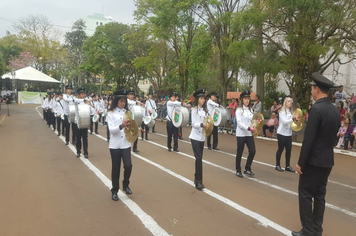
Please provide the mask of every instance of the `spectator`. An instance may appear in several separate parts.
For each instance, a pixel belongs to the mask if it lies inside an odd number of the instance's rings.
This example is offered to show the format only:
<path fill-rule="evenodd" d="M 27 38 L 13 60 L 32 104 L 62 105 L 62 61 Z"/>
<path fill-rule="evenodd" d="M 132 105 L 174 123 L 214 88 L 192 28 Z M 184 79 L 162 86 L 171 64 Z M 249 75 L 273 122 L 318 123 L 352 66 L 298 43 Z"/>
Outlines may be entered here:
<path fill-rule="evenodd" d="M 338 104 L 338 109 L 340 113 L 340 121 L 343 121 L 345 117 L 345 114 L 346 112 L 344 108 L 344 104 L 343 101 L 339 101 Z"/>
<path fill-rule="evenodd" d="M 276 115 L 277 114 L 273 112 L 270 119 L 265 123 L 267 124 L 264 124 L 263 129 L 263 136 L 266 137 L 266 129 L 268 130 L 267 135 L 267 137 L 271 138 L 273 134 L 275 126 L 279 125 L 278 124 L 278 120 Z"/>
<path fill-rule="evenodd" d="M 256 101 L 252 107 L 253 114 L 257 113 L 261 113 L 262 107 L 262 103 L 260 101 L 260 96 L 258 95 L 256 95 L 256 99 L 257 97 Z"/>
<path fill-rule="evenodd" d="M 353 112 L 355 110 L 356 106 L 356 96 L 353 94 L 352 93 L 350 104 L 350 111 Z"/>
<path fill-rule="evenodd" d="M 310 109 L 311 111 L 312 106 L 310 103 L 308 106 L 308 109 L 305 115 L 304 114 L 304 118 L 303 118 L 305 122 L 307 122 L 309 117 Z"/>
<path fill-rule="evenodd" d="M 274 101 L 274 102 L 271 108 L 271 112 L 274 113 L 272 112 L 276 113 L 277 117 L 280 109 L 281 109 L 281 105 L 278 104 L 277 101 Z"/>
<path fill-rule="evenodd" d="M 346 123 L 343 120 L 341 123 L 341 128 L 340 126 L 339 130 L 337 134 L 337 137 L 339 137 L 339 139 L 338 143 L 336 147 L 341 148 L 339 147 L 344 146 L 344 137 L 346 133 L 347 129 L 348 128 Z"/>
<path fill-rule="evenodd" d="M 346 94 L 343 90 L 343 86 L 342 84 L 339 88 L 339 92 L 338 90 L 333 97 L 335 100 L 335 104 L 338 104 L 340 100 L 345 100 L 346 98 Z"/>
<path fill-rule="evenodd" d="M 231 104 L 226 108 L 230 109 L 231 114 L 231 118 L 233 122 L 233 132 L 232 132 L 233 134 L 236 130 L 236 120 L 235 115 L 237 114 L 235 114 L 237 106 L 238 106 L 238 104 L 236 100 L 236 98 L 232 98 L 232 100 Z"/>
<path fill-rule="evenodd" d="M 345 121 L 345 126 L 347 126 L 347 128 L 344 138 L 349 140 L 350 141 L 350 145 L 349 145 L 348 149 L 352 149 L 353 147 L 354 137 L 355 139 L 353 132 L 353 125 L 349 124 L 349 118 L 345 118 L 344 123 Z"/>

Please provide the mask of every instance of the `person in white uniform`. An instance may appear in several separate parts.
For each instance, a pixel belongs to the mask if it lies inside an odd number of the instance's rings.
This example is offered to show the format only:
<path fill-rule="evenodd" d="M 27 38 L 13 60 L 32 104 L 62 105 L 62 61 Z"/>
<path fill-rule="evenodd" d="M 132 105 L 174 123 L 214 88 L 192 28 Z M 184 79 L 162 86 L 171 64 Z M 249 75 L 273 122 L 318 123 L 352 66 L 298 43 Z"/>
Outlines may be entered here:
<path fill-rule="evenodd" d="M 145 105 L 147 109 L 148 113 L 148 115 L 152 115 L 153 113 L 157 113 L 157 107 L 156 102 L 152 99 L 153 93 L 150 92 L 149 94 L 149 98 L 146 102 Z M 155 133 L 155 124 L 152 128 L 152 133 Z M 147 132 L 149 132 L 149 127 L 148 130 Z"/>
<path fill-rule="evenodd" d="M 124 191 L 129 195 L 133 193 L 129 187 L 130 179 L 132 170 L 131 151 L 131 143 L 127 141 L 126 136 L 124 131 L 128 128 L 130 124 L 130 120 L 124 120 L 124 115 L 127 110 L 128 112 L 127 94 L 127 90 L 119 90 L 114 93 L 114 98 L 108 112 L 107 119 L 108 128 L 110 133 L 110 138 L 109 147 L 111 156 L 112 164 L 111 178 L 112 182 L 111 195 L 112 193 L 112 200 L 118 201 L 119 199 L 117 194 L 119 190 L 119 182 L 121 163 L 121 159 L 122 159 L 124 167 L 123 192 Z"/>
<path fill-rule="evenodd" d="M 217 94 L 216 92 L 212 92 L 210 98 L 207 102 L 207 107 L 209 115 L 210 116 L 213 118 L 213 111 L 215 107 L 219 107 L 220 106 L 217 102 Z M 220 150 L 217 148 L 218 144 L 218 127 L 216 126 L 214 126 L 213 131 L 211 135 L 207 137 L 207 145 L 209 150 L 211 150 L 211 136 L 213 136 L 213 150 Z"/>
<path fill-rule="evenodd" d="M 192 148 L 196 159 L 195 164 L 195 177 L 194 181 L 196 189 L 201 190 L 205 188 L 202 177 L 203 177 L 203 172 L 202 163 L 203 153 L 204 147 L 205 137 L 203 133 L 203 129 L 208 129 L 209 127 L 206 123 L 204 126 L 203 122 L 205 117 L 208 116 L 208 112 L 205 98 L 206 94 L 206 90 L 202 89 L 194 93 L 195 100 L 194 102 L 194 106 L 191 111 L 192 129 L 189 137 L 191 140 Z"/>
<path fill-rule="evenodd" d="M 285 170 L 291 172 L 295 172 L 290 165 L 291 154 L 292 146 L 292 134 L 291 123 L 295 120 L 299 120 L 299 117 L 293 117 L 292 110 L 293 99 L 289 96 L 287 96 L 284 100 L 283 105 L 279 113 L 279 125 L 277 130 L 278 148 L 278 149 L 276 153 L 276 165 L 275 169 L 278 171 L 284 172 L 280 165 L 281 155 L 284 149 L 286 150 L 285 157 L 286 162 L 285 163 Z"/>
<path fill-rule="evenodd" d="M 68 120 L 69 112 L 69 106 L 75 104 L 73 103 L 72 86 L 70 85 L 66 85 L 66 94 L 63 95 L 64 115 L 65 119 L 64 122 L 65 130 L 66 136 L 65 134 L 66 145 L 70 144 L 69 143 L 70 127 L 70 121 Z M 75 145 L 76 143 L 76 132 L 74 123 L 72 123 L 72 144 Z"/>
<path fill-rule="evenodd" d="M 167 103 L 167 115 L 166 119 L 167 119 L 166 125 L 167 133 L 167 147 L 169 152 L 171 152 L 172 150 L 172 144 L 171 146 L 172 140 L 172 134 L 173 136 L 174 143 L 173 150 L 173 151 L 177 152 L 179 152 L 178 147 L 178 128 L 173 125 L 172 120 L 173 118 L 171 117 L 173 109 L 177 106 L 181 106 L 181 102 L 175 100 L 176 98 L 177 93 L 175 92 L 174 92 L 170 95 L 169 100 Z"/>
<path fill-rule="evenodd" d="M 252 135 L 257 133 L 257 129 L 253 127 L 250 127 L 252 122 L 253 114 L 251 108 L 250 91 L 245 91 L 240 94 L 241 106 L 236 111 L 236 120 L 237 124 L 236 131 L 237 144 L 236 165 L 236 175 L 241 178 L 243 177 L 241 167 L 241 159 L 245 144 L 247 145 L 249 153 L 247 159 L 245 166 L 244 173 L 245 174 L 251 177 L 253 177 L 255 174 L 252 172 L 251 167 L 255 154 L 255 144 L 254 139 Z"/>

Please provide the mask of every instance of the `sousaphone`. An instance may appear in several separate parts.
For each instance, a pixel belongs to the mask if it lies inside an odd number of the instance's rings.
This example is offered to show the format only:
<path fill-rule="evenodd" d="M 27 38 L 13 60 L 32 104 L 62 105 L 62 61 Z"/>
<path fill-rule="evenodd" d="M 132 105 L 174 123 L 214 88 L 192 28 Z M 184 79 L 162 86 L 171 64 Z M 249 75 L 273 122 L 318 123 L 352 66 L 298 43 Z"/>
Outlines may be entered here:
<path fill-rule="evenodd" d="M 134 120 L 132 120 L 131 112 L 130 111 L 126 111 L 124 115 L 123 120 L 130 120 L 130 125 L 129 123 L 128 129 L 124 128 L 124 133 L 125 131 L 126 138 L 128 142 L 133 143 L 137 140 L 138 136 L 138 125 L 136 121 Z"/>
<path fill-rule="evenodd" d="M 291 126 L 292 130 L 297 132 L 301 130 L 303 128 L 304 124 L 303 114 L 301 109 L 297 108 L 293 113 L 293 117 L 299 116 L 299 121 L 293 121 L 291 124 Z"/>
<path fill-rule="evenodd" d="M 214 126 L 214 121 L 211 116 L 206 116 L 203 121 L 204 126 L 205 125 L 208 125 L 209 127 L 208 129 L 204 128 L 203 129 L 203 133 L 205 137 L 206 137 L 210 136 L 213 130 Z"/>
<path fill-rule="evenodd" d="M 254 136 L 252 137 L 256 138 L 258 136 L 262 129 L 264 124 L 264 116 L 260 113 L 255 113 L 253 116 L 252 121 L 250 127 L 256 129 L 257 129 L 257 133 L 252 135 Z"/>

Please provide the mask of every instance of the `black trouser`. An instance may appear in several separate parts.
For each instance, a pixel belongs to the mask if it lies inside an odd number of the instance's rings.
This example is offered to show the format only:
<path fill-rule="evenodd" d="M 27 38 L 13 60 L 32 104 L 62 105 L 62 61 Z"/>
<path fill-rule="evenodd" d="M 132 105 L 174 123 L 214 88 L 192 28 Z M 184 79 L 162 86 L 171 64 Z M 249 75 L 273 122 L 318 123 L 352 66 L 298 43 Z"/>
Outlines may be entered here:
<path fill-rule="evenodd" d="M 43 110 L 43 120 L 47 119 L 46 118 L 46 112 L 44 108 Z M 1 106 L 1 105 L 0 104 L 0 106 Z"/>
<path fill-rule="evenodd" d="M 292 136 L 285 136 L 278 134 L 277 133 L 278 145 L 278 149 L 276 155 L 276 166 L 280 166 L 281 155 L 285 147 L 286 151 L 285 157 L 286 161 L 286 167 L 290 166 L 291 153 L 292 145 Z"/>
<path fill-rule="evenodd" d="M 77 141 L 77 132 L 78 128 L 76 124 L 73 122 L 71 126 L 72 126 L 72 143 L 76 143 Z"/>
<path fill-rule="evenodd" d="M 213 130 L 211 135 L 209 136 L 207 138 L 207 146 L 210 147 L 211 147 L 211 136 L 212 135 L 213 135 L 213 147 L 214 149 L 217 148 L 218 144 L 218 128 L 219 127 L 215 126 L 214 125 Z"/>
<path fill-rule="evenodd" d="M 88 129 L 78 129 L 77 125 L 75 124 L 77 132 L 77 136 L 76 143 L 77 153 L 81 153 L 82 142 L 80 141 L 83 141 L 83 146 L 84 154 L 88 154 Z"/>
<path fill-rule="evenodd" d="M 148 128 L 147 124 L 146 126 L 142 120 L 141 127 L 141 135 L 142 141 L 144 137 L 144 132 L 145 134 L 145 139 L 148 139 L 149 126 Z"/>
<path fill-rule="evenodd" d="M 241 172 L 241 161 L 242 155 L 244 148 L 245 143 L 248 147 L 249 153 L 246 163 L 245 168 L 246 171 L 251 171 L 251 167 L 255 154 L 255 144 L 254 140 L 252 136 L 247 136 L 249 137 L 237 137 L 237 145 L 236 164 L 236 170 L 239 172 Z"/>
<path fill-rule="evenodd" d="M 195 182 L 200 183 L 202 183 L 202 177 L 203 173 L 202 164 L 203 153 L 204 145 L 204 141 L 199 141 L 191 139 L 191 142 L 195 158 L 196 158 L 195 165 Z"/>
<path fill-rule="evenodd" d="M 264 124 L 263 129 L 263 135 L 266 135 L 266 129 L 270 130 L 268 131 L 272 133 L 274 132 L 274 126 L 269 126 L 268 128 L 268 125 Z"/>
<path fill-rule="evenodd" d="M 57 124 L 57 128 L 58 134 L 59 136 L 61 132 L 61 117 L 59 116 L 60 117 L 56 117 Z"/>
<path fill-rule="evenodd" d="M 93 131 L 93 123 L 94 123 L 92 119 L 93 117 L 94 116 L 90 116 L 90 130 L 91 134 Z M 95 122 L 95 133 L 98 133 L 98 122 Z"/>
<path fill-rule="evenodd" d="M 138 136 L 136 140 L 133 144 L 133 149 L 134 151 L 137 150 Z"/>
<path fill-rule="evenodd" d="M 124 173 L 123 188 L 129 187 L 128 186 L 130 182 L 129 180 L 130 178 L 132 169 L 131 156 L 131 147 L 124 149 L 110 149 L 111 158 L 112 162 L 112 170 L 111 174 L 112 186 L 112 190 L 111 188 L 112 193 L 117 193 L 119 189 L 119 179 L 120 175 L 121 159 L 123 160 L 124 168 Z"/>
<path fill-rule="evenodd" d="M 152 132 L 155 132 L 155 125 L 153 125 L 152 130 Z"/>
<path fill-rule="evenodd" d="M 55 132 L 56 128 L 56 120 L 55 113 L 51 112 L 51 124 L 53 125 L 53 129 Z"/>
<path fill-rule="evenodd" d="M 178 133 L 179 138 L 182 138 L 182 127 L 179 127 L 179 135 Z"/>
<path fill-rule="evenodd" d="M 64 125 L 62 126 L 65 126 L 66 132 L 66 138 L 65 136 L 66 143 L 69 143 L 70 125 L 69 120 L 68 121 L 68 117 L 69 116 L 65 115 Z"/>
<path fill-rule="evenodd" d="M 174 143 L 174 147 L 173 149 L 176 150 L 178 149 L 178 128 L 174 126 L 172 122 L 168 120 L 167 121 L 166 125 L 167 131 L 167 145 L 168 149 L 172 149 L 172 147 L 171 142 L 172 144 L 172 134 L 173 136 Z"/>
<path fill-rule="evenodd" d="M 52 114 L 50 110 L 47 110 L 46 114 L 47 112 L 46 119 L 48 127 L 50 127 L 51 121 L 51 114 Z"/>
<path fill-rule="evenodd" d="M 306 166 L 301 170 L 304 174 L 300 175 L 299 182 L 298 190 L 299 198 L 299 204 L 300 218 L 303 229 L 303 235 L 307 236 L 322 235 L 322 227 L 323 219 L 325 208 L 325 199 L 327 182 L 332 168 L 317 167 L 306 164 Z M 313 206 L 313 202 L 314 204 L 314 209 Z"/>
<path fill-rule="evenodd" d="M 110 134 L 108 124 L 107 127 L 107 140 L 110 140 Z"/>

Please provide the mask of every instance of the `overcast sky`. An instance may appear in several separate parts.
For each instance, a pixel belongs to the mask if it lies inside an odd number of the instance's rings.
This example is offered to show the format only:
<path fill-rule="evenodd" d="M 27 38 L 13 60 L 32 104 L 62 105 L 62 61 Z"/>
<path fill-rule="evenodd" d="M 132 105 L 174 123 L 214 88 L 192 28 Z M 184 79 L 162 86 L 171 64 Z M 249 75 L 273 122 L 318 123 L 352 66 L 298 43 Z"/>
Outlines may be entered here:
<path fill-rule="evenodd" d="M 29 15 L 35 15 L 40 14 L 48 17 L 51 22 L 55 25 L 64 26 L 62 27 L 55 27 L 62 31 L 63 33 L 70 30 L 70 28 L 75 21 L 81 18 L 85 19 L 88 15 L 92 15 L 94 13 L 102 13 L 106 16 L 111 16 L 115 21 L 127 24 L 131 24 L 135 23 L 133 15 L 135 9 L 134 0 L 60 0 L 56 1 L 44 0 L 0 0 L 0 7 L 1 11 L 0 18 L 0 38 L 6 35 L 7 30 L 15 34 L 11 28 L 12 22 L 20 19 Z"/>

